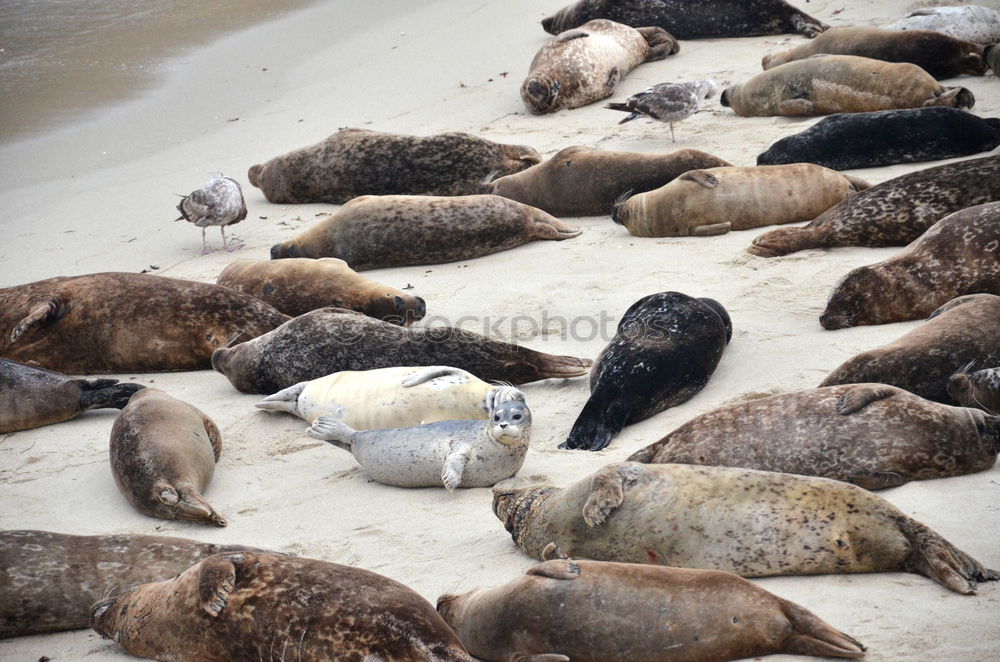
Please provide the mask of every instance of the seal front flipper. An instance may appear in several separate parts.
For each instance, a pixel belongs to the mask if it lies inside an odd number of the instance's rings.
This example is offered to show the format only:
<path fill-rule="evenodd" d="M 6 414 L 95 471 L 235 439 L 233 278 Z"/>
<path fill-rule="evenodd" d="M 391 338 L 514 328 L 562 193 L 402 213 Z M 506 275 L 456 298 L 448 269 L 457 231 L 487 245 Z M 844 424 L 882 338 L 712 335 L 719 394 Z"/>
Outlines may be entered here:
<path fill-rule="evenodd" d="M 664 59 L 669 55 L 676 54 L 679 50 L 679 42 L 671 34 L 661 27 L 640 27 L 636 29 L 644 38 L 649 48 L 649 53 L 644 61 L 647 62 Z"/>
<path fill-rule="evenodd" d="M 418 370 L 408 375 L 402 380 L 401 385 L 405 388 L 416 386 L 441 377 L 458 376 L 462 376 L 466 374 L 464 370 L 448 366 L 430 366 Z M 468 381 L 467 375 L 463 381 Z"/>
<path fill-rule="evenodd" d="M 895 388 L 886 385 L 870 384 L 860 384 L 843 394 L 837 401 L 836 408 L 838 413 L 845 416 L 860 411 L 872 403 L 892 397 L 898 392 Z"/>
<path fill-rule="evenodd" d="M 910 478 L 904 476 L 896 472 L 888 472 L 864 470 L 857 470 L 847 474 L 844 480 L 865 489 L 870 490 L 884 489 L 891 487 L 895 487 L 909 482 Z"/>
<path fill-rule="evenodd" d="M 813 103 L 807 99 L 798 98 L 794 99 L 788 99 L 781 102 L 776 106 L 776 114 L 784 116 L 811 116 L 817 114 Z"/>
<path fill-rule="evenodd" d="M 358 432 L 339 420 L 330 416 L 319 416 L 306 431 L 308 436 L 325 441 L 344 450 L 351 452 L 354 437 Z"/>
<path fill-rule="evenodd" d="M 681 175 L 678 179 L 684 181 L 691 181 L 709 189 L 713 189 L 717 187 L 719 182 L 718 177 L 711 173 L 705 170 L 693 170 Z"/>
<path fill-rule="evenodd" d="M 93 380 L 79 379 L 72 381 L 81 389 L 80 400 L 81 408 L 85 410 L 108 408 L 123 409 L 136 392 L 146 387 L 142 385 L 133 383 L 120 383 L 114 379 L 103 379 Z"/>
<path fill-rule="evenodd" d="M 547 561 L 557 559 L 568 559 L 569 557 L 553 542 L 549 542 L 542 551 L 540 558 L 543 561 Z"/>
<path fill-rule="evenodd" d="M 229 596 L 235 587 L 237 569 L 232 560 L 242 560 L 241 556 L 219 555 L 208 558 L 201 562 L 199 574 L 198 588 L 201 608 L 212 617 L 218 617 L 227 605 Z"/>
<path fill-rule="evenodd" d="M 624 502 L 624 488 L 634 483 L 643 472 L 641 465 L 628 464 L 608 465 L 595 473 L 591 481 L 590 493 L 583 507 L 583 518 L 587 525 L 591 527 L 597 526 L 604 522 L 610 513 Z"/>
<path fill-rule="evenodd" d="M 690 236 L 712 236 L 726 234 L 731 230 L 731 222 L 724 222 L 706 225 L 695 226 L 690 229 Z"/>
<path fill-rule="evenodd" d="M 528 655 L 517 653 L 513 653 L 510 658 L 510 662 L 570 662 L 570 658 L 564 655 L 558 654 L 534 654 Z"/>
<path fill-rule="evenodd" d="M 255 404 L 255 407 L 268 411 L 279 411 L 294 414 L 298 414 L 298 399 L 301 394 L 308 384 L 308 382 L 304 381 L 284 389 L 274 394 Z"/>
<path fill-rule="evenodd" d="M 449 492 L 452 492 L 460 486 L 465 467 L 470 457 L 472 449 L 468 444 L 460 444 L 452 448 L 446 459 L 443 467 L 441 476 L 443 484 Z"/>
<path fill-rule="evenodd" d="M 534 566 L 525 572 L 526 575 L 533 575 L 556 579 L 571 580 L 576 579 L 582 574 L 579 565 L 568 559 L 559 559 L 557 560 L 550 560 Z"/>
<path fill-rule="evenodd" d="M 30 312 L 15 326 L 11 332 L 9 340 L 10 343 L 16 342 L 25 332 L 34 327 L 39 327 L 45 324 L 55 321 L 60 318 L 65 311 L 60 305 L 59 301 L 55 298 L 51 298 L 33 306 Z"/>
<path fill-rule="evenodd" d="M 941 536 L 924 525 L 907 517 L 903 517 L 898 520 L 899 528 L 910 544 L 913 551 L 903 564 L 905 570 L 925 575 L 953 591 L 967 595 L 976 594 L 976 581 L 994 581 L 1000 579 L 1000 571 L 988 569 L 967 554 L 957 548 Z"/>
<path fill-rule="evenodd" d="M 780 605 L 783 613 L 788 620 L 794 631 L 783 643 L 777 652 L 820 657 L 831 657 L 856 659 L 864 656 L 865 646 L 848 635 L 833 628 L 807 610 L 791 602 L 781 600 Z"/>

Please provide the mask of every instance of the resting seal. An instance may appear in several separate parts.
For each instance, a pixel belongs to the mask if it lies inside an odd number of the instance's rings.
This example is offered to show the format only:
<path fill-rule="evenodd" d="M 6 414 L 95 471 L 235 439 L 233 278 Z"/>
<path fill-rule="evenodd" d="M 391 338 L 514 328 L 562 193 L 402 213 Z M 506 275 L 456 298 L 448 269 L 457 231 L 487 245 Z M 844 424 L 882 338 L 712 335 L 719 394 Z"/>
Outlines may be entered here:
<path fill-rule="evenodd" d="M 912 11 L 902 19 L 886 27 L 895 30 L 933 30 L 960 39 L 985 45 L 1000 42 L 1000 11 L 978 5 L 966 5 L 955 7 L 926 7 Z"/>
<path fill-rule="evenodd" d="M 494 488 L 493 508 L 519 548 L 533 558 L 550 558 L 552 554 L 612 561 L 723 570 L 749 577 L 780 575 L 907 571 L 926 575 L 951 590 L 965 594 L 975 593 L 976 581 L 1000 580 L 1000 573 L 986 568 L 937 534 L 877 496 L 855 485 L 827 479 L 731 468 L 668 464 L 613 463 L 569 487 Z"/>
<path fill-rule="evenodd" d="M 360 129 L 344 129 L 317 144 L 296 150 L 251 167 L 248 174 L 250 183 L 261 189 L 268 201 L 274 203 L 292 203 L 327 202 L 339 205 L 361 195 L 464 195 L 478 193 L 482 181 L 495 170 L 504 175 L 520 171 L 542 160 L 540 154 L 531 147 L 498 143 L 465 133 L 454 132 L 425 137 L 392 134 Z"/>
<path fill-rule="evenodd" d="M 949 396 L 958 402 L 964 407 L 976 407 L 995 414 L 1000 414 L 1000 367 L 994 367 L 971 372 L 961 372 L 951 376 L 948 382 L 947 389 Z"/>

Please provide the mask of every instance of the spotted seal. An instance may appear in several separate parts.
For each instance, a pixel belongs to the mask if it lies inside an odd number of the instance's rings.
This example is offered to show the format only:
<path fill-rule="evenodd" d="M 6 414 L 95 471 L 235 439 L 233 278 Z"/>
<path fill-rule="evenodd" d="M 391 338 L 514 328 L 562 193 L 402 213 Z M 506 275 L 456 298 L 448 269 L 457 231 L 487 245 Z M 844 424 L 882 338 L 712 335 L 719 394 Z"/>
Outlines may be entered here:
<path fill-rule="evenodd" d="M 952 375 L 949 379 L 947 389 L 948 395 L 964 407 L 976 407 L 995 414 L 1000 414 L 1000 367 L 993 367 L 970 372 L 964 371 Z"/>
<path fill-rule="evenodd" d="M 955 7 L 923 7 L 910 12 L 902 19 L 887 26 L 887 29 L 900 30 L 933 30 L 957 38 L 985 45 L 1000 42 L 1000 11 L 983 6 L 973 5 L 966 5 Z"/>

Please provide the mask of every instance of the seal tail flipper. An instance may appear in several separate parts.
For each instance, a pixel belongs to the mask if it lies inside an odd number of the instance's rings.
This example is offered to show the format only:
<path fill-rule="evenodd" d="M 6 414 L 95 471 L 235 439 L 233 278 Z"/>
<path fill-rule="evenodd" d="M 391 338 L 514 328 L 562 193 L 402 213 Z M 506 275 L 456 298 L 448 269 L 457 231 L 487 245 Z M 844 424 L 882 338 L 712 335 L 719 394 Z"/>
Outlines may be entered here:
<path fill-rule="evenodd" d="M 641 475 L 643 470 L 640 465 L 627 464 L 608 465 L 594 474 L 591 480 L 590 492 L 582 510 L 583 519 L 589 527 L 598 526 L 606 520 L 610 513 L 624 502 L 624 489 L 636 481 Z"/>
<path fill-rule="evenodd" d="M 558 219 L 547 214 L 543 215 L 548 217 L 538 218 L 539 214 L 536 214 L 536 219 L 531 226 L 532 235 L 535 239 L 558 240 L 563 240 L 578 236 L 583 232 L 580 228 L 569 225 Z"/>
<path fill-rule="evenodd" d="M 164 481 L 159 481 L 153 487 L 155 498 L 170 509 L 176 519 L 180 519 L 198 522 L 211 523 L 221 527 L 227 526 L 226 520 L 202 497 L 198 491 L 189 487 L 178 488 L 168 484 Z"/>
<path fill-rule="evenodd" d="M 858 470 L 848 473 L 845 477 L 846 482 L 856 485 L 864 489 L 871 490 L 883 489 L 902 485 L 910 481 L 910 478 L 896 472 L 875 471 L 867 470 Z"/>
<path fill-rule="evenodd" d="M 511 380 L 519 383 L 552 378 L 568 378 L 580 376 L 586 374 L 592 365 L 592 360 L 563 355 L 555 355 L 539 352 L 529 354 L 533 357 L 532 364 L 534 375 L 522 380 Z M 526 348 L 520 348 L 523 354 Z"/>
<path fill-rule="evenodd" d="M 301 382 L 296 384 L 267 397 L 263 400 L 255 404 L 255 407 L 268 411 L 276 411 L 297 414 L 298 410 L 298 398 L 309 382 Z"/>
<path fill-rule="evenodd" d="M 779 652 L 800 655 L 857 659 L 863 657 L 866 649 L 861 643 L 848 635 L 835 629 L 812 613 L 796 604 L 783 600 L 781 602 L 782 610 L 794 631 L 783 643 Z"/>
<path fill-rule="evenodd" d="M 598 451 L 608 446 L 615 435 L 625 426 L 627 414 L 623 408 L 616 403 L 606 407 L 591 398 L 587 402 L 574 424 L 566 440 L 558 446 L 562 449 Z"/>
<path fill-rule="evenodd" d="M 81 389 L 80 403 L 84 410 L 111 408 L 120 409 L 124 408 L 132 396 L 146 387 L 142 385 L 133 383 L 120 383 L 116 380 L 110 379 L 88 380 L 74 380 Z"/>
<path fill-rule="evenodd" d="M 356 430 L 337 419 L 330 416 L 319 416 L 306 431 L 309 436 L 314 438 L 323 440 L 350 452 Z"/>
<path fill-rule="evenodd" d="M 748 253 L 761 257 L 768 258 L 782 256 L 811 248 L 822 247 L 826 245 L 819 233 L 813 227 L 805 226 L 803 227 L 779 228 L 765 233 L 755 238 L 752 243 L 747 249 Z"/>
<path fill-rule="evenodd" d="M 935 532 L 924 525 L 907 517 L 901 517 L 896 519 L 901 531 L 911 545 L 912 552 L 903 564 L 906 570 L 927 576 L 953 591 L 967 595 L 976 593 L 976 581 L 994 581 L 1000 579 L 1000 571 L 988 569 Z"/>
<path fill-rule="evenodd" d="M 859 192 L 867 189 L 871 187 L 871 183 L 864 179 L 843 173 L 841 173 L 848 181 L 851 185 L 854 192 Z"/>

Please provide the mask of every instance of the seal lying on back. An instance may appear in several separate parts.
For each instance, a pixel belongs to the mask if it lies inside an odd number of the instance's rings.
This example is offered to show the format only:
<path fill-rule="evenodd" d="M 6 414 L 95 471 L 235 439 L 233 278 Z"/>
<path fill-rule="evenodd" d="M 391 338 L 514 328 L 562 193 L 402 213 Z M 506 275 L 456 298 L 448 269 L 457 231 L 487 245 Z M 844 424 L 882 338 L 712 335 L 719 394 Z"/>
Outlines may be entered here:
<path fill-rule="evenodd" d="M 519 548 L 534 559 L 562 555 L 612 561 L 722 570 L 748 577 L 780 575 L 907 571 L 926 575 L 950 589 L 963 594 L 974 594 L 977 581 L 1000 580 L 1000 572 L 986 568 L 936 533 L 877 496 L 857 486 L 835 480 L 732 468 L 668 464 L 613 463 L 567 488 L 539 487 L 516 489 L 499 485 L 494 488 L 493 508 Z"/>
<path fill-rule="evenodd" d="M 867 489 L 894 487 L 913 480 L 940 478 L 982 471 L 992 467 L 1000 450 L 1000 416 L 988 416 L 977 410 L 934 403 L 898 388 L 882 384 L 852 384 L 815 389 L 755 400 L 703 414 L 629 457 L 629 461 L 664 464 L 674 463 L 725 466 L 823 477 L 849 482 Z"/>
<path fill-rule="evenodd" d="M 995 414 L 1000 414 L 1000 367 L 994 367 L 971 372 L 961 372 L 954 375 L 949 379 L 947 389 L 949 395 L 964 407 L 976 407 Z"/>
<path fill-rule="evenodd" d="M 925 323 L 887 345 L 859 354 L 842 364 L 825 379 L 820 386 L 868 382 L 879 382 L 899 387 L 931 400 L 948 404 L 961 404 L 948 393 L 948 382 L 952 375 L 964 371 L 970 365 L 1000 365 L 1000 345 L 995 341 L 1000 335 L 1000 296 L 988 294 L 975 294 L 956 298 L 933 313 Z"/>
<path fill-rule="evenodd" d="M 336 309 L 321 309 L 295 318 L 271 333 L 249 342 L 218 350 L 212 357 L 213 369 L 227 376 L 234 387 L 243 392 L 269 394 L 299 383 L 343 370 L 365 370 L 396 366 L 445 365 L 461 368 L 486 381 L 500 381 L 517 384 L 548 378 L 568 378 L 585 374 L 592 362 L 588 359 L 552 355 L 488 338 L 474 333 L 450 327 L 402 328 L 361 315 Z"/>
<path fill-rule="evenodd" d="M 101 636 L 114 640 L 124 651 L 136 656 L 176 662 L 263 661 L 325 662 L 331 660 L 383 660 L 397 662 L 474 662 L 455 635 L 427 601 L 404 585 L 372 572 L 318 560 L 249 552 L 219 554 L 208 558 L 170 580 L 136 586 L 115 599 L 101 602 L 93 606 L 91 625 Z"/>
<path fill-rule="evenodd" d="M 115 379 L 74 379 L 56 372 L 30 366 L 14 361 L 0 358 L 0 433 L 4 433 L 35 428 L 69 420 L 89 410 L 107 408 L 122 409 L 135 392 L 146 387 L 132 383 L 120 383 Z"/>
<path fill-rule="evenodd" d="M 965 5 L 956 7 L 925 7 L 912 11 L 902 19 L 885 27 L 896 30 L 933 30 L 960 39 L 986 45 L 1000 42 L 1000 11 L 986 7 L 975 5 Z"/>
<path fill-rule="evenodd" d="M 531 63 L 528 76 L 521 85 L 521 96 L 529 112 L 536 114 L 552 113 L 564 108 L 575 108 L 611 96 L 624 76 L 641 63 L 663 59 L 679 50 L 678 42 L 662 28 L 650 27 L 635 28 L 603 19 L 597 19 L 586 23 L 578 28 L 560 33 L 541 48 Z"/>
<path fill-rule="evenodd" d="M 542 160 L 540 154 L 531 147 L 498 143 L 465 133 L 454 132 L 425 137 L 392 134 L 360 129 L 344 129 L 317 144 L 296 150 L 251 167 L 248 174 L 250 183 L 261 189 L 268 201 L 274 203 L 292 203 L 327 202 L 339 205 L 361 195 L 436 195 L 451 196 L 477 193 L 482 181 L 491 173 L 498 171 L 504 175 L 520 171 Z"/>
<path fill-rule="evenodd" d="M 1000 201 L 964 209 L 947 216 L 895 256 L 882 262 L 857 268 L 850 272 L 834 287 L 820 321 L 824 328 L 833 329 L 870 324 L 880 324 L 925 318 L 947 302 L 959 296 L 978 293 L 1000 294 Z"/>
<path fill-rule="evenodd" d="M 966 160 L 925 169 L 891 179 L 874 186 L 828 210 L 803 227 L 774 229 L 755 238 L 747 252 L 762 257 L 777 257 L 810 248 L 842 246 L 862 246 L 877 247 L 909 244 L 947 215 L 965 208 L 1000 200 L 1000 155 Z"/>
<path fill-rule="evenodd" d="M 474 656 L 493 662 L 517 660 L 592 662 L 683 662 L 723 661 L 779 653 L 847 658 L 862 658 L 864 648 L 858 641 L 834 629 L 806 609 L 782 599 L 733 574 L 715 571 L 591 561 L 551 560 L 530 568 L 524 575 L 500 587 L 474 590 L 463 595 L 441 595 L 436 608 Z"/>
<path fill-rule="evenodd" d="M 1000 145 L 1000 118 L 982 118 L 958 109 L 942 107 L 837 114 L 824 118 L 803 132 L 780 139 L 757 157 L 757 165 L 770 165 L 808 162 L 839 170 L 885 166 L 894 164 L 936 160 L 968 155 L 991 150 Z"/>

